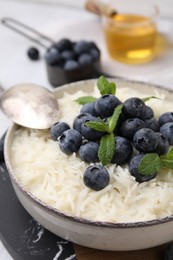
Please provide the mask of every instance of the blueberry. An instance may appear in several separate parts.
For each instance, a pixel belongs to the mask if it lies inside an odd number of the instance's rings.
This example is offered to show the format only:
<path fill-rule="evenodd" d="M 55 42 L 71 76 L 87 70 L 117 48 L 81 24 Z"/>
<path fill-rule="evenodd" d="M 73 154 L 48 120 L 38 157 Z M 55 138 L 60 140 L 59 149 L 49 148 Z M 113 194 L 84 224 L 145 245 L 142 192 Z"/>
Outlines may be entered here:
<path fill-rule="evenodd" d="M 80 67 L 84 67 L 88 65 L 92 64 L 92 56 L 88 53 L 85 53 L 81 54 L 78 58 L 78 62 Z"/>
<path fill-rule="evenodd" d="M 86 120 L 92 120 L 93 118 L 91 114 L 87 113 L 81 113 L 83 114 L 79 114 L 74 120 L 73 124 L 73 128 L 80 132 L 81 134 L 81 127 L 82 123 Z"/>
<path fill-rule="evenodd" d="M 92 58 L 93 61 L 98 60 L 100 56 L 100 53 L 97 49 L 93 48 L 88 52 L 91 54 Z"/>
<path fill-rule="evenodd" d="M 161 126 L 166 123 L 171 122 L 173 122 L 173 112 L 167 112 L 163 114 L 159 117 L 158 121 L 160 126 Z"/>
<path fill-rule="evenodd" d="M 69 126 L 67 123 L 63 122 L 58 122 L 54 124 L 50 129 L 50 133 L 51 137 L 53 140 L 57 140 L 60 135 L 65 131 L 71 128 Z"/>
<path fill-rule="evenodd" d="M 88 119 L 87 119 L 82 123 L 81 128 L 81 132 L 84 138 L 91 141 L 95 141 L 100 140 L 100 139 L 105 133 L 106 132 L 97 131 L 85 125 L 87 122 L 92 121 L 93 121 L 97 122 L 98 120 L 97 118 L 92 116 L 92 118 Z"/>
<path fill-rule="evenodd" d="M 98 115 L 102 118 L 106 117 L 110 117 L 113 114 L 115 107 L 121 103 L 118 98 L 113 95 L 109 94 L 105 94 L 107 95 L 104 95 L 97 99 L 95 105 L 95 109 Z"/>
<path fill-rule="evenodd" d="M 73 47 L 75 52 L 79 55 L 83 53 L 85 53 L 89 51 L 90 49 L 90 44 L 87 43 L 89 42 L 82 40 L 77 42 L 73 45 L 75 46 Z"/>
<path fill-rule="evenodd" d="M 92 103 L 87 103 L 83 105 L 80 111 L 80 113 L 88 113 L 94 116 L 98 116 L 97 112 L 96 114 L 95 106 L 95 102 L 90 102 Z"/>
<path fill-rule="evenodd" d="M 88 142 L 84 143 L 84 144 L 80 146 L 79 151 L 79 155 L 81 159 L 82 160 L 90 163 L 94 163 L 94 162 L 98 161 L 98 152 L 99 144 L 95 142 Z"/>
<path fill-rule="evenodd" d="M 132 155 L 133 149 L 131 142 L 126 139 L 126 138 L 118 136 L 116 136 L 115 139 L 115 152 L 112 160 L 111 163 L 114 163 L 119 165 L 127 163 Z"/>
<path fill-rule="evenodd" d="M 143 100 L 139 98 L 133 97 L 135 98 L 130 98 L 125 101 L 123 105 L 123 111 L 127 117 L 131 118 L 135 118 L 137 117 L 143 119 L 145 118 L 146 108 L 146 106 Z"/>
<path fill-rule="evenodd" d="M 59 146 L 62 151 L 63 152 L 67 154 L 72 154 L 73 152 L 77 152 L 82 143 L 82 136 L 77 130 L 73 129 L 69 129 L 65 131 L 61 135 L 58 140 L 59 142 Z"/>
<path fill-rule="evenodd" d="M 146 105 L 146 108 L 145 119 L 149 119 L 153 117 L 154 117 L 154 113 L 152 108 Z"/>
<path fill-rule="evenodd" d="M 158 137 L 159 140 L 158 145 L 155 151 L 157 153 L 160 155 L 165 154 L 168 152 L 169 148 L 169 144 L 168 140 L 163 134 L 158 132 L 159 133 L 156 133 Z"/>
<path fill-rule="evenodd" d="M 99 49 L 96 44 L 96 43 L 92 41 L 89 41 L 87 42 L 89 50 L 94 49 L 95 49 L 99 51 Z"/>
<path fill-rule="evenodd" d="M 59 64 L 61 60 L 60 54 L 58 50 L 54 47 L 50 47 L 52 48 L 48 49 L 45 55 L 45 60 L 46 60 L 48 64 L 52 65 Z"/>
<path fill-rule="evenodd" d="M 76 58 L 76 55 L 74 51 L 70 50 L 66 50 L 64 51 L 60 54 L 60 55 L 62 59 L 66 61 L 67 60 L 72 60 Z"/>
<path fill-rule="evenodd" d="M 30 47 L 27 52 L 28 57 L 32 60 L 38 60 L 40 55 L 39 56 L 39 52 L 38 49 L 34 47 Z"/>
<path fill-rule="evenodd" d="M 160 131 L 166 138 L 167 136 L 168 141 L 170 145 L 173 145 L 173 122 L 169 122 L 164 124 L 160 127 Z"/>
<path fill-rule="evenodd" d="M 65 63 L 63 68 L 65 68 L 63 69 L 68 71 L 69 70 L 74 70 L 79 68 L 79 65 L 77 61 L 75 60 L 69 59 L 71 60 L 67 60 Z"/>
<path fill-rule="evenodd" d="M 140 183 L 151 180 L 152 179 L 156 177 L 157 173 L 155 173 L 151 175 L 146 175 L 146 176 L 139 173 L 138 169 L 139 165 L 144 157 L 144 154 L 137 154 L 139 155 L 134 156 L 131 160 L 129 164 L 129 171 L 131 174 L 131 175 L 135 177 L 136 181 Z"/>
<path fill-rule="evenodd" d="M 173 260 L 173 243 L 171 243 L 167 245 L 164 252 L 164 256 L 163 260 Z"/>
<path fill-rule="evenodd" d="M 147 119 L 146 118 L 144 122 L 145 124 L 145 128 L 149 128 L 156 132 L 159 131 L 159 124 L 157 120 L 153 117 L 154 118 Z"/>
<path fill-rule="evenodd" d="M 138 118 L 131 118 L 126 120 L 122 123 L 122 124 L 120 128 L 120 132 L 122 136 L 126 137 L 126 138 L 131 140 L 133 137 L 136 131 L 142 128 L 144 128 L 144 121 Z"/>
<path fill-rule="evenodd" d="M 87 167 L 84 173 L 83 180 L 85 185 L 89 188 L 93 190 L 98 191 L 103 189 L 109 184 L 110 178 L 109 174 L 107 170 L 104 166 L 100 165 L 93 165 L 88 167 Z"/>
<path fill-rule="evenodd" d="M 56 42 L 56 46 L 60 52 L 64 51 L 65 50 L 72 50 L 73 46 L 72 42 L 68 39 L 64 38 L 65 39 L 61 39 L 57 44 Z"/>
<path fill-rule="evenodd" d="M 143 128 L 139 130 L 134 134 L 133 141 L 134 147 L 139 151 L 144 153 L 148 153 L 153 152 L 156 150 L 159 140 L 157 135 L 156 134 L 152 129 L 147 128 Z"/>

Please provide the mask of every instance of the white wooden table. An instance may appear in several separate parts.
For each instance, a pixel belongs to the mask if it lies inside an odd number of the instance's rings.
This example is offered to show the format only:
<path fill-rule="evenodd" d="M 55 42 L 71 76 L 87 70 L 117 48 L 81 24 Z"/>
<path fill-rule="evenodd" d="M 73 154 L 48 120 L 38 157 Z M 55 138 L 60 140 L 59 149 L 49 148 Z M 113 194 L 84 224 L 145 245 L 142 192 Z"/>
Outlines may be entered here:
<path fill-rule="evenodd" d="M 84 0 L 78 0 L 74 1 L 66 0 L 40 0 L 36 1 L 4 0 L 0 0 L 0 18 L 5 17 L 12 17 L 32 26 L 56 39 L 60 39 L 62 37 L 69 37 L 73 39 L 86 39 L 95 40 L 103 51 L 103 69 L 107 67 L 112 66 L 110 61 L 107 61 L 107 55 L 105 52 L 105 48 L 99 19 L 93 15 L 88 13 L 82 9 Z M 47 79 L 44 61 L 33 62 L 28 59 L 26 55 L 26 51 L 30 46 L 35 45 L 26 39 L 18 35 L 0 24 L 0 84 L 6 89 L 15 84 L 23 82 L 28 82 L 37 83 L 51 89 L 52 88 Z M 172 0 L 158 0 L 157 3 L 162 9 L 162 18 L 159 22 L 160 29 L 169 36 L 171 42 L 169 48 L 168 53 L 157 60 L 147 65 L 136 67 L 132 67 L 119 63 L 114 63 L 116 75 L 155 83 L 173 89 L 173 4 Z M 0 137 L 8 127 L 10 122 L 0 111 Z M 2 244 L 0 242 L 0 260 L 8 260 L 12 259 Z M 39 48 L 42 56 L 44 53 L 44 49 Z M 172 31 L 172 35 L 168 32 Z"/>

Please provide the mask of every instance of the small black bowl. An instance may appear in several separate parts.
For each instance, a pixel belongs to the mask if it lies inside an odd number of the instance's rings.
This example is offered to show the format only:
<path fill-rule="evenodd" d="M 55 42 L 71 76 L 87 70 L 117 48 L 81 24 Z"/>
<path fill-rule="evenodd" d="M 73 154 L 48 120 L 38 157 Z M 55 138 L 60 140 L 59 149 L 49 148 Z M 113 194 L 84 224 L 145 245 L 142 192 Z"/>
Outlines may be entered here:
<path fill-rule="evenodd" d="M 54 87 L 56 87 L 64 84 L 82 80 L 94 78 L 92 77 L 97 76 L 100 70 L 100 57 L 99 59 L 95 61 L 91 64 L 85 66 L 85 67 L 69 70 L 65 70 L 62 68 L 56 65 L 50 65 L 47 61 L 46 63 L 46 67 L 49 83 Z"/>
<path fill-rule="evenodd" d="M 69 39 L 64 38 L 53 44 L 48 48 L 45 57 L 46 67 L 47 71 L 48 79 L 51 85 L 55 87 L 64 84 L 87 79 L 90 79 L 94 77 L 97 77 L 100 71 L 100 67 L 101 53 L 98 47 L 95 42 L 91 41 L 82 40 L 74 42 Z"/>

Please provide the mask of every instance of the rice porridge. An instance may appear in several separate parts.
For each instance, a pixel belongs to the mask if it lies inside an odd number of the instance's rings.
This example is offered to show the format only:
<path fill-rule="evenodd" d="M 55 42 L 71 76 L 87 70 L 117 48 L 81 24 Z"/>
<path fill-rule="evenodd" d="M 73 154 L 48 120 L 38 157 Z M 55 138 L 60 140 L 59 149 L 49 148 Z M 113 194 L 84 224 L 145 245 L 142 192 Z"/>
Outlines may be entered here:
<path fill-rule="evenodd" d="M 51 139 L 49 130 L 36 130 L 20 127 L 16 132 L 12 147 L 12 164 L 15 175 L 21 184 L 23 186 L 36 197 L 45 203 L 67 214 L 92 220 L 112 222 L 134 222 L 150 220 L 167 216 L 173 214 L 173 172 L 170 170 L 164 171 L 160 171 L 157 177 L 147 182 L 140 183 L 136 182 L 134 177 L 129 173 L 129 169 L 127 165 L 119 166 L 115 164 L 110 164 L 106 167 L 110 175 L 110 181 L 108 186 L 99 191 L 94 191 L 85 186 L 83 182 L 83 174 L 86 168 L 89 164 L 81 160 L 76 153 L 68 155 L 61 151 L 57 142 Z M 74 119 L 79 113 L 82 106 L 73 101 L 77 98 L 89 94 L 82 91 L 79 91 L 73 94 L 64 93 L 64 96 L 58 100 L 60 109 L 60 121 L 65 121 L 72 127 Z M 172 111 L 172 104 L 168 102 L 163 103 L 164 97 L 157 93 L 155 95 L 162 99 L 150 99 L 146 104 L 152 107 L 156 118 L 165 112 Z M 130 97 L 146 97 L 145 93 L 137 92 L 127 88 L 118 88 L 116 95 L 122 102 Z M 96 86 L 92 96 L 100 97 Z"/>

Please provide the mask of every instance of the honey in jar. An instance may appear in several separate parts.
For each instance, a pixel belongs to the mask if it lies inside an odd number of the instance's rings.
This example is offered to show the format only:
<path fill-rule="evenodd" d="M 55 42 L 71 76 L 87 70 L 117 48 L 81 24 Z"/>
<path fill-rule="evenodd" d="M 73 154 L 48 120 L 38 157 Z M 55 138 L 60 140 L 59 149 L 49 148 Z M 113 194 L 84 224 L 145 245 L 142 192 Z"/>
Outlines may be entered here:
<path fill-rule="evenodd" d="M 154 55 L 154 51 L 156 39 L 156 27 L 154 23 L 150 17 L 140 15 L 126 14 L 118 14 L 110 18 L 106 18 L 104 22 L 104 31 L 107 48 L 110 55 L 113 59 L 122 61 L 126 63 L 137 64 L 146 62 L 152 59 Z"/>

